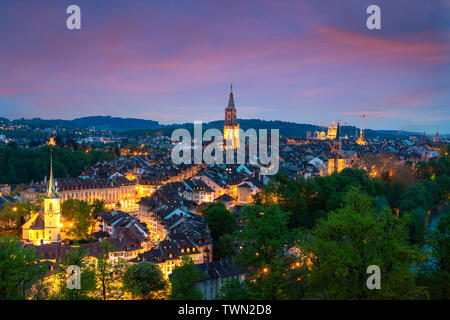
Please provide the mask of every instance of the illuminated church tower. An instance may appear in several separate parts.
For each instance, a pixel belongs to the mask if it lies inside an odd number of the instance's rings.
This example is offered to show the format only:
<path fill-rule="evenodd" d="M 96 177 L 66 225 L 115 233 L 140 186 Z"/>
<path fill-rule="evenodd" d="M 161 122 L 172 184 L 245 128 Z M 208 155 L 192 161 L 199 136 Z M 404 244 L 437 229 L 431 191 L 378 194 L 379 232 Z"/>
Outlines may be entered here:
<path fill-rule="evenodd" d="M 31 242 L 37 245 L 61 241 L 60 203 L 60 199 L 57 194 L 53 177 L 52 158 L 52 149 L 50 149 L 50 176 L 48 188 L 44 201 L 44 208 L 32 216 L 22 227 L 22 239 L 27 242 Z M 49 144 L 51 148 L 56 144 L 51 136 Z"/>
<path fill-rule="evenodd" d="M 50 176 L 47 194 L 44 200 L 44 231 L 45 237 L 44 241 L 51 242 L 60 241 L 60 232 L 61 228 L 60 217 L 60 199 L 56 192 L 53 176 L 52 159 L 52 148 L 50 151 Z M 51 147 L 53 144 L 53 136 L 50 141 Z"/>
<path fill-rule="evenodd" d="M 237 122 L 236 110 L 235 107 L 233 94 L 232 89 L 232 84 L 227 108 L 225 110 L 224 136 L 226 148 L 239 149 L 239 125 Z"/>

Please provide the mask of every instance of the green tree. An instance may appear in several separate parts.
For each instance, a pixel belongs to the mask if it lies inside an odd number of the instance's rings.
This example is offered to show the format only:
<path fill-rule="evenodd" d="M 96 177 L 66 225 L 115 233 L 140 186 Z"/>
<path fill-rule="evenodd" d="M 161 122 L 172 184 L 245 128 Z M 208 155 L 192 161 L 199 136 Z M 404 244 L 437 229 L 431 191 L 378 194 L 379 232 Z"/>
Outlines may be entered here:
<path fill-rule="evenodd" d="M 404 214 L 404 215 L 408 217 L 409 223 L 408 225 L 409 229 L 409 238 L 412 243 L 416 244 L 420 244 L 424 242 L 425 230 L 426 211 L 420 207 L 412 211 Z"/>
<path fill-rule="evenodd" d="M 89 238 L 90 231 L 92 230 L 92 226 L 94 222 L 92 215 L 92 208 L 86 201 L 74 199 L 67 199 L 61 206 L 61 215 L 67 220 L 72 222 L 72 227 L 69 229 L 68 234 L 69 237 L 76 240 L 84 240 Z"/>
<path fill-rule="evenodd" d="M 237 262 L 244 266 L 249 266 L 257 268 L 271 265 L 283 256 L 284 250 L 291 239 L 290 232 L 288 228 L 289 213 L 282 212 L 279 206 L 274 205 L 267 207 L 259 205 L 245 207 L 244 212 L 244 223 L 242 231 L 239 235 L 239 239 L 242 249 L 237 258 Z"/>
<path fill-rule="evenodd" d="M 95 266 L 87 257 L 88 250 L 80 246 L 81 247 L 73 247 L 67 251 L 65 259 L 57 262 L 57 268 L 58 290 L 56 297 L 57 299 L 68 300 L 83 300 L 90 299 L 96 288 L 96 281 Z M 67 286 L 67 280 L 69 275 L 67 272 L 70 265 L 78 266 L 80 269 L 80 289 L 69 289 Z"/>
<path fill-rule="evenodd" d="M 181 264 L 175 268 L 170 276 L 170 280 L 172 291 L 170 295 L 170 300 L 201 300 L 203 297 L 203 295 L 199 288 L 196 285 L 200 278 L 201 274 L 200 270 L 195 266 L 193 260 L 186 256 L 183 256 Z"/>
<path fill-rule="evenodd" d="M 90 228 L 90 232 L 91 236 L 93 232 L 94 231 L 97 220 L 98 215 L 102 212 L 105 211 L 105 205 L 104 201 L 97 199 L 95 199 L 93 203 L 90 206 L 90 215 L 91 223 Z"/>
<path fill-rule="evenodd" d="M 6 236 L 1 238 L 0 239 L 0 299 L 5 300 L 25 299 L 29 294 L 33 285 L 37 283 L 39 279 L 43 276 L 48 269 L 45 265 L 39 263 L 35 248 L 24 248 L 21 242 L 15 237 Z"/>
<path fill-rule="evenodd" d="M 235 246 L 234 241 L 234 234 L 237 229 L 237 221 L 235 216 L 226 207 L 223 202 L 219 201 L 220 202 L 211 203 L 201 211 L 207 222 L 213 239 L 214 253 L 214 259 L 217 260 L 221 258 L 229 257 L 233 254 Z"/>
<path fill-rule="evenodd" d="M 427 239 L 426 244 L 430 254 L 430 258 L 422 265 L 419 279 L 419 283 L 427 287 L 430 293 L 430 299 L 441 299 L 450 300 L 450 291 L 449 287 L 450 279 L 450 213 L 448 212 L 441 216 L 437 225 L 436 229 L 432 230 Z"/>
<path fill-rule="evenodd" d="M 232 257 L 234 253 L 236 245 L 235 244 L 235 236 L 231 234 L 225 234 L 221 236 L 220 236 L 217 242 L 214 242 L 213 249 L 214 247 L 213 255 L 214 253 L 214 260 L 220 260 L 221 258 L 225 258 Z"/>
<path fill-rule="evenodd" d="M 122 261 L 114 262 L 109 260 L 109 253 L 114 250 L 114 246 L 106 241 L 100 243 L 101 252 L 98 258 L 95 270 L 96 281 L 97 285 L 97 289 L 100 293 L 103 300 L 106 300 L 110 298 L 117 298 L 121 295 L 122 283 L 117 279 L 121 279 L 123 276 L 125 265 Z"/>
<path fill-rule="evenodd" d="M 434 201 L 434 197 L 431 188 L 428 188 L 421 182 L 415 184 L 407 188 L 400 198 L 399 208 L 401 212 L 405 212 L 413 210 L 420 207 L 426 210 L 430 208 Z"/>
<path fill-rule="evenodd" d="M 345 199 L 345 207 L 329 214 L 327 219 L 322 221 L 315 227 L 307 241 L 302 244 L 313 255 L 311 269 L 306 278 L 306 285 L 308 292 L 308 296 L 329 299 L 407 299 L 423 297 L 425 293 L 422 287 L 416 285 L 416 274 L 413 267 L 424 259 L 422 252 L 408 243 L 408 219 L 395 217 L 387 208 L 377 214 L 372 206 L 372 199 L 358 189 L 354 188 L 349 191 Z M 366 270 L 369 265 L 376 265 L 380 267 L 382 276 L 381 290 L 369 290 L 366 286 L 367 275 Z"/>
<path fill-rule="evenodd" d="M 223 202 L 220 201 L 218 202 L 211 203 L 201 211 L 207 222 L 212 235 L 213 240 L 217 241 L 222 235 L 226 234 L 230 234 L 235 232 L 237 227 L 237 223 L 236 219 L 232 213 L 227 209 Z"/>
<path fill-rule="evenodd" d="M 293 243 L 293 238 L 288 227 L 289 219 L 289 214 L 282 211 L 278 205 L 272 205 L 268 207 L 260 205 L 255 205 L 244 208 L 244 223 L 242 231 L 239 236 L 240 245 L 241 250 L 236 258 L 236 262 L 242 267 L 250 270 L 247 283 L 248 294 L 250 299 L 284 299 L 295 298 L 290 294 L 294 294 L 293 286 L 297 285 L 297 278 L 290 278 L 290 266 L 293 261 L 292 257 L 285 254 L 286 249 L 290 248 Z"/>
<path fill-rule="evenodd" d="M 255 195 L 255 203 L 266 206 L 279 205 L 283 211 L 292 213 L 289 217 L 289 226 L 293 228 L 301 226 L 309 226 L 313 224 L 313 222 L 310 215 L 308 215 L 307 204 L 308 191 L 310 191 L 305 180 L 301 177 L 295 180 L 291 180 L 287 178 L 286 174 L 279 172 L 269 182 L 265 188 Z"/>
<path fill-rule="evenodd" d="M 163 296 L 167 287 L 167 283 L 160 269 L 156 264 L 149 262 L 142 262 L 128 266 L 123 276 L 123 287 L 134 296 L 144 299 L 155 299 Z"/>
<path fill-rule="evenodd" d="M 249 297 L 248 293 L 245 287 L 245 283 L 238 280 L 238 279 L 233 278 L 225 281 L 225 282 L 221 287 L 217 295 L 216 299 L 219 300 L 247 300 Z"/>
<path fill-rule="evenodd" d="M 20 147 L 15 148 L 11 147 L 0 148 L 0 177 L 0 181 L 11 184 L 28 183 L 32 180 L 36 181 L 40 181 L 46 176 L 48 176 L 48 169 L 50 164 L 49 149 L 48 145 L 36 148 L 28 149 Z M 54 173 L 55 177 L 79 176 L 84 169 L 100 161 L 109 161 L 116 157 L 114 153 L 106 152 L 102 150 L 95 150 L 87 153 L 82 150 L 72 150 L 71 148 L 55 147 L 53 150 L 53 159 Z"/>

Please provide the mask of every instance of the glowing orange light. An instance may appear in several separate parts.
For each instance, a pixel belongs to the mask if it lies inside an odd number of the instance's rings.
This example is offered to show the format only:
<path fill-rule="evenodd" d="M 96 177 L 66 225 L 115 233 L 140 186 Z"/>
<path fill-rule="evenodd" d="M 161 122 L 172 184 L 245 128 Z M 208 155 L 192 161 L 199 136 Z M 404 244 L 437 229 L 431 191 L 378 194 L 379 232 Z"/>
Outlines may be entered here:
<path fill-rule="evenodd" d="M 49 146 L 55 146 L 56 144 L 54 138 L 55 137 L 50 137 L 50 139 L 48 143 Z"/>

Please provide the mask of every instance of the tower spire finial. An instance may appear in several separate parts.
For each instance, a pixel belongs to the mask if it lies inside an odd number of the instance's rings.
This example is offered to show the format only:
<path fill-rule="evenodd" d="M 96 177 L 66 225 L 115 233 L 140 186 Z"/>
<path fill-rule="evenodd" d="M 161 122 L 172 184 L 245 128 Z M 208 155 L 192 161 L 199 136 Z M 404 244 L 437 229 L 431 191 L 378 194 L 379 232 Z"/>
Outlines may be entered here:
<path fill-rule="evenodd" d="M 50 138 L 49 144 L 50 148 L 50 176 L 47 194 L 48 197 L 53 197 L 56 195 L 54 183 L 53 174 L 52 155 L 53 147 L 55 144 L 54 138 L 52 135 Z"/>
<path fill-rule="evenodd" d="M 230 87 L 231 91 L 230 92 L 228 105 L 227 109 L 235 109 L 234 100 L 232 88 L 233 88 L 231 83 Z"/>

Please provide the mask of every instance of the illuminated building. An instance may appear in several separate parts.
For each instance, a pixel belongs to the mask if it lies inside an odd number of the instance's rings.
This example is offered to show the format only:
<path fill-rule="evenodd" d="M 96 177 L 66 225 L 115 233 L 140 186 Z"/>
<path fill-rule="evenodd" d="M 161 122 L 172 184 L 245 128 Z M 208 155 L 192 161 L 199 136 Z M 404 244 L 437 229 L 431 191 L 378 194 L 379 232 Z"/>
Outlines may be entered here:
<path fill-rule="evenodd" d="M 366 115 L 364 114 L 361 115 L 361 116 L 363 119 L 363 127 L 361 128 L 359 137 L 356 141 L 357 144 L 361 145 L 365 145 L 368 143 L 365 140 L 364 134 L 365 126 L 365 119 Z"/>
<path fill-rule="evenodd" d="M 314 138 L 317 139 L 324 140 L 326 139 L 326 135 L 324 131 L 315 131 L 314 134 Z"/>
<path fill-rule="evenodd" d="M 210 263 L 213 257 L 213 248 L 212 241 L 209 230 L 206 223 L 193 217 L 175 217 L 169 218 L 166 223 L 167 233 L 165 238 L 158 241 L 158 244 L 150 250 L 138 255 L 138 257 L 129 262 L 136 263 L 146 261 L 153 262 L 159 266 L 165 278 L 167 279 L 175 267 L 181 264 L 183 256 L 189 256 L 195 264 Z"/>
<path fill-rule="evenodd" d="M 105 204 L 105 209 L 110 210 L 117 209 L 117 203 L 121 203 L 120 210 L 128 212 L 133 212 L 138 210 L 138 205 L 136 204 L 137 186 L 136 181 L 131 181 L 122 176 L 118 175 L 109 179 L 75 178 L 58 178 L 56 181 L 58 185 L 58 192 L 62 203 L 69 199 L 73 199 L 86 201 L 92 203 L 96 200 L 102 200 Z M 45 190 L 47 182 L 33 183 L 27 188 L 19 193 L 22 201 L 35 201 Z"/>
<path fill-rule="evenodd" d="M 335 122 L 336 121 L 332 121 L 332 123 L 328 128 L 326 139 L 334 140 L 336 138 L 337 134 L 338 126 Z"/>
<path fill-rule="evenodd" d="M 328 128 L 326 134 L 323 130 L 321 131 L 315 131 L 314 134 L 314 138 L 316 139 L 323 140 L 330 139 L 328 140 L 333 140 L 336 138 L 337 130 L 338 125 L 337 125 L 335 121 L 332 121 L 331 125 Z"/>
<path fill-rule="evenodd" d="M 225 148 L 239 149 L 239 125 L 237 122 L 236 112 L 233 95 L 232 88 L 232 84 L 227 108 L 225 110 L 224 136 L 225 144 Z"/>
<path fill-rule="evenodd" d="M 357 144 L 362 145 L 366 145 L 367 143 L 364 138 L 364 132 L 362 128 L 360 131 L 360 134 L 357 140 L 356 141 Z"/>
<path fill-rule="evenodd" d="M 328 142 L 329 145 L 332 152 L 332 155 L 328 157 L 328 161 L 325 161 L 321 164 L 317 165 L 320 171 L 320 176 L 325 176 L 341 172 L 345 167 L 350 167 L 355 160 L 355 154 L 349 154 L 342 151 L 342 140 L 340 130 L 340 124 L 338 124 L 336 130 L 336 134 L 335 138 L 333 142 Z"/>
<path fill-rule="evenodd" d="M 60 207 L 61 203 L 60 198 L 57 194 L 53 178 L 52 159 L 52 149 L 50 149 L 50 178 L 47 193 L 44 199 L 44 209 L 33 215 L 22 227 L 22 237 L 24 241 L 33 243 L 38 245 L 61 241 L 61 234 Z M 51 146 L 53 141 L 51 138 L 50 144 Z"/>

